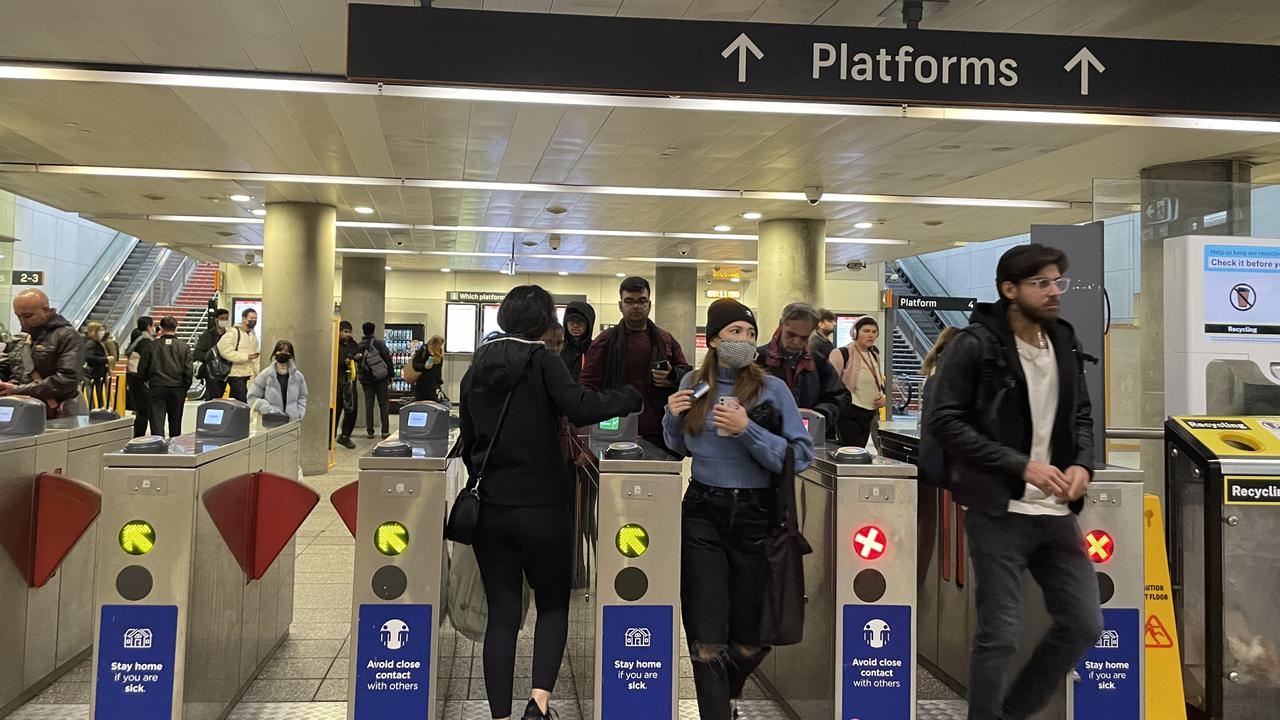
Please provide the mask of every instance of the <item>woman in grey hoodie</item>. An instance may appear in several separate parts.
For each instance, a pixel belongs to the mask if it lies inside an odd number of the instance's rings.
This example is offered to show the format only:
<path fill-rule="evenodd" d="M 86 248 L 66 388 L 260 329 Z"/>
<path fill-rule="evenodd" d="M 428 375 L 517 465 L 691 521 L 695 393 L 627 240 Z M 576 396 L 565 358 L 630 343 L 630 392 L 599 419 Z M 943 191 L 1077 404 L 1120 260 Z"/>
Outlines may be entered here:
<path fill-rule="evenodd" d="M 259 412 L 274 412 L 287 414 L 291 420 L 299 420 L 305 416 L 307 407 L 307 387 L 305 378 L 294 362 L 294 347 L 289 340 L 280 340 L 274 347 L 272 355 L 274 362 L 258 374 L 251 384 L 248 391 L 248 401 L 251 407 Z"/>

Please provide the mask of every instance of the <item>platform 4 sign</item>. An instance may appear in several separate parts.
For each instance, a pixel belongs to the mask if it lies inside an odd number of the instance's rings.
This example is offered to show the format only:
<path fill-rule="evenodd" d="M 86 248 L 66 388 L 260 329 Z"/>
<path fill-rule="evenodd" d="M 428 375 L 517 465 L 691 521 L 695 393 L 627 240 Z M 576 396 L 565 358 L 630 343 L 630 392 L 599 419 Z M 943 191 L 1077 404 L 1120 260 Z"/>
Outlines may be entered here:
<path fill-rule="evenodd" d="M 957 311 L 970 312 L 974 310 L 976 303 L 976 298 L 949 297 L 941 296 L 936 297 L 895 295 L 896 309 L 903 310 L 914 309 L 936 311 Z"/>
<path fill-rule="evenodd" d="M 1280 67 L 1280 47 L 1084 37 L 627 18 L 456 10 L 351 3 L 349 7 L 348 78 L 406 84 L 438 84 L 671 96 L 716 96 L 868 103 L 1060 108 L 1084 111 L 1268 116 L 1280 118 L 1280 94 L 1274 92 L 1274 68 Z"/>

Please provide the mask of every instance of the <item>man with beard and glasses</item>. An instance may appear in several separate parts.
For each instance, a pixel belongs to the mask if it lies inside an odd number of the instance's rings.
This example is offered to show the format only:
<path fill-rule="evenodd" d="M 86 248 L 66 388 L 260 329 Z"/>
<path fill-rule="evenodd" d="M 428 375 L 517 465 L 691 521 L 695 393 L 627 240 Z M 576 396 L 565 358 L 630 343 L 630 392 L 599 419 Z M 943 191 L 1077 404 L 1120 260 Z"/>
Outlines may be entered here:
<path fill-rule="evenodd" d="M 952 341 L 935 380 L 935 395 L 924 420 L 924 430 L 945 452 L 954 500 L 970 509 L 964 521 L 976 580 L 977 623 L 970 661 L 969 720 L 1022 720 L 1039 710 L 1103 630 L 1098 585 L 1076 520 L 1093 473 L 1094 438 L 1081 350 L 1072 327 L 1060 318 L 1061 296 L 1069 287 L 1067 256 L 1060 250 L 1033 243 L 1008 250 L 998 262 L 996 281 L 1001 300 L 977 305 L 970 325 Z M 1041 587 L 1052 624 L 1025 665 L 1014 674 L 1010 665 L 1024 616 L 1021 575 L 1027 570 Z"/>
<path fill-rule="evenodd" d="M 834 429 L 842 408 L 850 403 L 849 392 L 825 355 L 820 355 L 811 351 L 810 339 L 819 323 L 819 312 L 806 303 L 793 303 L 785 307 L 779 324 L 768 344 L 759 347 L 756 362 L 769 374 L 785 382 L 793 395 L 799 408 L 816 411 L 825 418 L 827 429 Z"/>
<path fill-rule="evenodd" d="M 640 392 L 645 401 L 638 425 L 639 436 L 665 450 L 662 427 L 662 416 L 668 399 L 676 390 L 681 380 L 691 369 L 679 344 L 669 332 L 657 326 L 649 318 L 652 309 L 650 284 L 643 277 L 627 277 L 621 284 L 619 307 L 623 314 L 621 323 L 597 337 L 588 350 L 580 379 L 582 386 L 595 391 L 616 389 L 629 384 Z"/>

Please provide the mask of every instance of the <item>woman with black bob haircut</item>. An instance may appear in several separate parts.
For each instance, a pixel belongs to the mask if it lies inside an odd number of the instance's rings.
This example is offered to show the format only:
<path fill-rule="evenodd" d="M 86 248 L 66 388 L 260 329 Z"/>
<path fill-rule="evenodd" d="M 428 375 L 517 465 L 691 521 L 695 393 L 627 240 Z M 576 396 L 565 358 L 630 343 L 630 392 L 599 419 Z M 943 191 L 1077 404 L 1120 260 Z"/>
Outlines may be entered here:
<path fill-rule="evenodd" d="M 503 301 L 496 317 L 503 334 L 480 345 L 461 384 L 461 438 L 464 460 L 472 476 L 485 466 L 479 485 L 481 511 L 473 545 L 488 601 L 488 621 L 483 650 L 484 674 L 492 718 L 510 718 L 517 635 L 521 623 L 523 577 L 533 586 L 537 610 L 532 673 L 532 693 L 521 720 L 542 720 L 551 717 L 549 707 L 567 639 L 573 541 L 572 494 L 561 453 L 560 432 L 563 417 L 580 427 L 640 411 L 642 396 L 630 386 L 596 393 L 575 384 L 560 357 L 548 351 L 542 337 L 557 321 L 551 294 L 536 284 L 512 288 Z"/>

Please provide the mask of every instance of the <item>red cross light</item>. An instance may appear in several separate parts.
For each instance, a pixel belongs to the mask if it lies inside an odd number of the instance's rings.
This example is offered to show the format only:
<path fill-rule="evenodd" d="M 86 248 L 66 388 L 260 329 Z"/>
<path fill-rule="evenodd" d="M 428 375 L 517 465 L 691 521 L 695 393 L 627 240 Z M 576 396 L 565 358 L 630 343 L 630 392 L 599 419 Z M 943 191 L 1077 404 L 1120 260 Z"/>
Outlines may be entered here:
<path fill-rule="evenodd" d="M 1114 553 L 1114 540 L 1106 531 L 1094 530 L 1086 534 L 1085 538 L 1087 554 L 1094 563 L 1100 564 L 1109 561 Z"/>
<path fill-rule="evenodd" d="M 855 533 L 853 540 L 853 546 L 856 554 L 860 557 L 867 560 L 876 560 L 884 554 L 887 546 L 887 537 L 881 529 L 875 526 L 864 526 Z"/>

